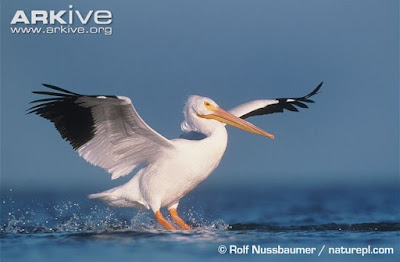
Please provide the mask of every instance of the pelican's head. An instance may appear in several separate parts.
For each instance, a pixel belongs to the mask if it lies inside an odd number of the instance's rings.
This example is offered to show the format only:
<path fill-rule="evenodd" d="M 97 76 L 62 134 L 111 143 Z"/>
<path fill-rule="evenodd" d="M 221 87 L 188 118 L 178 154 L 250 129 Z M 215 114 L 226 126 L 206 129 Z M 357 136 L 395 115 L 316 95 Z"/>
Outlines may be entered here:
<path fill-rule="evenodd" d="M 218 104 L 211 99 L 206 97 L 196 96 L 190 96 L 186 103 L 184 110 L 185 120 L 181 126 L 183 131 L 195 131 L 203 133 L 207 135 L 211 133 L 216 127 L 222 125 L 227 124 L 246 131 L 256 134 L 269 137 L 273 139 L 274 137 L 273 135 L 268 133 L 260 128 L 222 109 Z"/>

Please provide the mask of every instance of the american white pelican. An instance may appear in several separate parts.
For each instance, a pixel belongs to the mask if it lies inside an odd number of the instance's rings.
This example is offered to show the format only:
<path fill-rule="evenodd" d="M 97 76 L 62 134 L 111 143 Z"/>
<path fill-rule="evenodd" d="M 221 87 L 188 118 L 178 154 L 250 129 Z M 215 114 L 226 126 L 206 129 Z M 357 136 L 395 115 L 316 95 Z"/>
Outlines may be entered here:
<path fill-rule="evenodd" d="M 226 124 L 260 135 L 274 138 L 274 136 L 244 120 L 246 117 L 282 112 L 286 109 L 292 111 L 298 111 L 296 107 L 307 108 L 306 103 L 315 103 L 310 99 L 322 87 L 322 81 L 312 92 L 305 96 L 296 98 L 284 98 L 269 100 L 256 100 L 238 106 L 226 112 L 210 98 L 198 96 L 189 96 L 183 111 L 185 118 L 181 126 L 184 133 L 180 138 L 169 140 L 160 135 L 145 123 L 136 111 L 130 99 L 126 97 L 101 95 L 93 96 L 79 94 L 51 85 L 43 84 L 48 88 L 59 92 L 34 91 L 35 94 L 46 95 L 50 97 L 33 101 L 38 104 L 28 109 L 28 113 L 34 113 L 53 122 L 58 131 L 85 160 L 108 171 L 113 179 L 127 175 L 139 165 L 144 165 L 129 182 L 103 192 L 89 195 L 90 198 L 98 198 L 110 205 L 120 207 L 131 207 L 141 209 L 151 209 L 154 213 L 156 220 L 167 229 L 174 230 L 174 226 L 165 219 L 160 211 L 160 207 L 167 207 L 172 220 L 182 229 L 187 230 L 191 227 L 178 216 L 177 209 L 180 199 L 204 181 L 219 164 L 227 146 L 227 135 Z"/>

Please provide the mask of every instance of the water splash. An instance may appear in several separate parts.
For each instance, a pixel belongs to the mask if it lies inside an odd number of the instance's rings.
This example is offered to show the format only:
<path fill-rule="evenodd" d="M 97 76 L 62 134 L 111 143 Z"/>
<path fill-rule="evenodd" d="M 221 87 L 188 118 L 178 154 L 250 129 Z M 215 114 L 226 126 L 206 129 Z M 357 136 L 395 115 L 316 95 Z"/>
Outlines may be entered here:
<path fill-rule="evenodd" d="M 342 207 L 343 201 L 333 202 L 329 200 L 330 206 L 321 202 L 318 206 L 324 206 L 324 209 L 317 209 L 310 207 L 299 209 L 298 205 L 286 199 L 274 205 L 269 202 L 264 203 L 265 209 L 257 202 L 258 206 L 254 206 L 230 203 L 230 198 L 225 199 L 229 202 L 218 203 L 210 209 L 207 204 L 197 202 L 199 198 L 182 203 L 179 210 L 182 217 L 193 227 L 195 232 L 215 231 L 236 232 L 250 231 L 263 233 L 286 232 L 317 232 L 328 231 L 365 232 L 377 232 L 400 231 L 400 226 L 397 209 L 387 207 L 382 203 L 387 203 L 388 199 L 386 196 L 378 199 L 373 208 L 360 209 L 356 220 L 352 209 Z M 2 197 L 0 204 L 0 236 L 13 234 L 67 233 L 146 232 L 159 231 L 163 229 L 155 220 L 151 211 L 138 211 L 133 209 L 111 207 L 84 197 L 75 195 L 71 197 L 59 196 L 46 195 L 36 196 L 17 196 L 10 194 Z M 232 223 L 231 225 L 220 219 L 222 212 Z M 264 199 L 260 197 L 256 198 L 260 201 Z M 292 212 L 295 206 L 298 210 Z M 188 203 L 197 207 L 188 206 Z M 206 199 L 205 203 L 212 201 Z M 311 206 L 315 206 L 309 200 Z M 214 210 L 221 213 L 213 213 Z M 324 220 L 315 218 L 324 218 Z M 220 208 L 212 208 L 216 206 Z"/>
<path fill-rule="evenodd" d="M 84 232 L 99 233 L 112 232 L 161 230 L 162 228 L 154 219 L 151 212 L 147 211 L 139 211 L 131 209 L 116 208 L 107 206 L 102 204 L 93 204 L 93 201 L 86 201 L 82 200 L 76 201 L 64 200 L 60 201 L 56 200 L 48 202 L 44 201 L 32 201 L 28 204 L 13 200 L 10 196 L 10 198 L 1 200 L 1 222 L 0 235 L 13 234 L 33 234 L 56 233 L 80 233 Z M 222 220 L 213 220 L 207 219 L 201 214 L 194 212 L 191 208 L 181 214 L 198 230 L 226 230 L 229 226 Z"/>

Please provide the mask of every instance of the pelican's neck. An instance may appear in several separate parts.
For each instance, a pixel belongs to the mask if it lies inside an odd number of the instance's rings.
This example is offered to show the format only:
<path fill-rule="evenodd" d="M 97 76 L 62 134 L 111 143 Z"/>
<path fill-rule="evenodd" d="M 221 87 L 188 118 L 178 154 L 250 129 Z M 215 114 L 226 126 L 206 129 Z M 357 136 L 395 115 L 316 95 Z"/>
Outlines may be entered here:
<path fill-rule="evenodd" d="M 223 152 L 225 151 L 227 144 L 228 140 L 228 136 L 227 131 L 225 125 L 221 124 L 207 134 L 203 134 L 207 137 L 204 140 L 210 147 L 217 148 Z"/>
<path fill-rule="evenodd" d="M 217 146 L 221 147 L 225 149 L 227 144 L 228 136 L 227 131 L 225 127 L 226 126 L 222 124 L 220 125 L 215 127 L 214 129 L 210 130 L 206 130 L 206 132 L 197 130 L 193 130 L 187 131 L 181 134 L 179 138 L 182 139 L 196 141 L 201 143 L 198 144 L 207 144 L 207 146 L 213 146 L 211 147 Z"/>

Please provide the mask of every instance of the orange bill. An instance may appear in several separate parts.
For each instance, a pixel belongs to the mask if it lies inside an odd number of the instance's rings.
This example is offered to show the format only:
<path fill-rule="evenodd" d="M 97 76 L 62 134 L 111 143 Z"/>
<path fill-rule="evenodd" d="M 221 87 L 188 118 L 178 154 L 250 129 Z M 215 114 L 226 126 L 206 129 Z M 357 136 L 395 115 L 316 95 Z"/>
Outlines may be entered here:
<path fill-rule="evenodd" d="M 254 125 L 224 110 L 219 107 L 211 107 L 213 108 L 208 108 L 214 111 L 214 113 L 206 115 L 203 115 L 197 114 L 199 117 L 207 119 L 213 119 L 218 121 L 232 126 L 241 129 L 245 131 L 274 139 L 274 135 L 273 135 Z"/>

